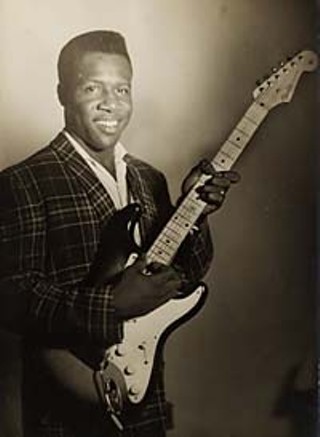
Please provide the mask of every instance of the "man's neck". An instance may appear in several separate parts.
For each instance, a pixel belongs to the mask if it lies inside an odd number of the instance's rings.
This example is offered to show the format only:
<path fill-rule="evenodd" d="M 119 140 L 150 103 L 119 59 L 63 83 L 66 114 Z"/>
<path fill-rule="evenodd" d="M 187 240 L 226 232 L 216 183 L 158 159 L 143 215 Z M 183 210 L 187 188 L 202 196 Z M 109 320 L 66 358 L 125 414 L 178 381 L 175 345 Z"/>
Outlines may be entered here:
<path fill-rule="evenodd" d="M 105 167 L 111 174 L 116 179 L 115 161 L 114 154 L 114 146 L 100 151 L 97 151 L 92 148 L 83 140 L 79 137 L 70 129 L 66 129 L 67 131 L 81 147 L 83 147 L 88 154 L 95 160 Z"/>

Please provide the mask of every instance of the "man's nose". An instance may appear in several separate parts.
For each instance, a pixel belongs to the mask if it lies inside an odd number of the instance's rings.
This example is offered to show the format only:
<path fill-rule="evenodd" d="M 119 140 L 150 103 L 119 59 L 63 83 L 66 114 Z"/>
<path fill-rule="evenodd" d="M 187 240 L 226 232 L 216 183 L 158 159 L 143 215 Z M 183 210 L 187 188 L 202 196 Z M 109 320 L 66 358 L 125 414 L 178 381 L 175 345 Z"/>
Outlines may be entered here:
<path fill-rule="evenodd" d="M 109 90 L 105 90 L 102 95 L 101 100 L 98 105 L 99 109 L 105 110 L 106 111 L 111 112 L 114 110 L 115 110 L 117 103 L 115 94 L 111 91 Z"/>

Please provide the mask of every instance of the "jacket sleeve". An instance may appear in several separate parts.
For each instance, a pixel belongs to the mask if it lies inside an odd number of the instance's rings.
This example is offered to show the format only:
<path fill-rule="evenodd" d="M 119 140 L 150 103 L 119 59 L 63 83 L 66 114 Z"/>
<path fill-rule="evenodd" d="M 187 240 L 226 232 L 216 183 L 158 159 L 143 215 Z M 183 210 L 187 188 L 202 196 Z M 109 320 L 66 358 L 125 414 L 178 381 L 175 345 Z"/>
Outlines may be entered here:
<path fill-rule="evenodd" d="M 115 315 L 112 293 L 110 287 L 85 287 L 80 285 L 62 289 L 56 284 L 48 280 L 46 275 L 47 239 L 46 211 L 45 205 L 35 181 L 30 175 L 28 179 L 17 171 L 4 171 L 0 176 L 0 326 L 19 334 L 37 336 L 42 339 L 50 336 L 60 338 L 71 339 L 88 337 L 104 344 L 112 344 L 120 340 L 122 333 L 122 325 Z"/>

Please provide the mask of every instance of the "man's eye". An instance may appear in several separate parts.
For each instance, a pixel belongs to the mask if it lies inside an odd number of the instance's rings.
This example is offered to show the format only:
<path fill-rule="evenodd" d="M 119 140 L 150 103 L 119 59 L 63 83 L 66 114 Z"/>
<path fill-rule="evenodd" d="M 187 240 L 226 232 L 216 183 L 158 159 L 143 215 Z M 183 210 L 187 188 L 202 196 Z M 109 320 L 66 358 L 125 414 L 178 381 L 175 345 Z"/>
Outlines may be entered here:
<path fill-rule="evenodd" d="M 117 93 L 120 95 L 128 95 L 130 91 L 130 88 L 128 87 L 121 87 L 117 88 Z"/>
<path fill-rule="evenodd" d="M 92 85 L 88 85 L 84 87 L 84 91 L 89 94 L 92 93 L 94 93 L 98 91 L 98 86 L 93 84 Z"/>

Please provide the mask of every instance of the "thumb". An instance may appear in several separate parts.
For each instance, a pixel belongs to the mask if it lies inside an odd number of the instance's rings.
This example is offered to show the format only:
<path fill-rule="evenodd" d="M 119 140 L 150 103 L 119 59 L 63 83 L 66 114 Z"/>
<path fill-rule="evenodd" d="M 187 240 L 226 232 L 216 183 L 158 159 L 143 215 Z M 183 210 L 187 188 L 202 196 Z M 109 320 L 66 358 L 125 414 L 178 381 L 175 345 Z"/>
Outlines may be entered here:
<path fill-rule="evenodd" d="M 197 181 L 202 174 L 210 175 L 211 176 L 215 176 L 217 173 L 214 168 L 211 162 L 207 159 L 202 159 L 197 165 L 193 167 L 184 180 L 182 186 L 182 193 L 185 194 L 194 186 Z"/>
<path fill-rule="evenodd" d="M 185 178 L 182 184 L 181 190 L 183 194 L 187 194 L 189 191 L 195 184 L 199 178 L 201 174 L 201 172 L 198 166 L 192 168 Z"/>

